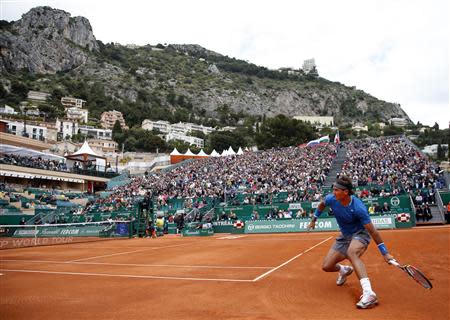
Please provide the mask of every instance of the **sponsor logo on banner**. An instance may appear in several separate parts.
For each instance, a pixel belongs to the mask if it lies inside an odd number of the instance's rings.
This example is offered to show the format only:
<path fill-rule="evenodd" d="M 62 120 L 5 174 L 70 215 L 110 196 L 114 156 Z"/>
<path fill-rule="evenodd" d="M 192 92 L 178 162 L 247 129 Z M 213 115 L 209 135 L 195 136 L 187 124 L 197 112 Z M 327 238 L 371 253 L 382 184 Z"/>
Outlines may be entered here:
<path fill-rule="evenodd" d="M 400 203 L 400 199 L 397 197 L 392 197 L 390 201 L 391 205 L 395 207 L 398 207 Z"/>
<path fill-rule="evenodd" d="M 289 221 L 283 220 L 278 221 L 276 220 L 262 220 L 247 222 L 245 229 L 245 233 L 266 233 L 289 232 L 302 232 L 307 231 L 310 221 L 309 219 L 293 219 Z M 339 228 L 335 218 L 325 218 L 317 220 L 315 228 L 312 232 L 319 231 L 334 231 L 339 230 Z M 375 227 L 380 229 L 387 228 L 396 228 L 394 216 L 390 215 L 389 216 L 377 217 L 371 218 Z"/>
<path fill-rule="evenodd" d="M 388 228 L 395 228 L 395 221 L 392 215 L 388 215 L 390 216 L 378 217 L 371 217 L 372 222 L 377 229 Z"/>
<path fill-rule="evenodd" d="M 231 221 L 226 220 L 228 221 L 214 221 L 213 224 L 215 226 L 232 226 L 233 224 L 233 222 Z"/>
<path fill-rule="evenodd" d="M 298 210 L 302 209 L 301 204 L 302 203 L 290 203 L 289 205 L 289 209 L 294 210 Z"/>
<path fill-rule="evenodd" d="M 30 236 L 28 235 L 34 236 L 38 234 L 38 231 L 33 229 L 34 230 L 16 230 L 14 233 L 14 235 L 21 236 L 21 235 Z"/>

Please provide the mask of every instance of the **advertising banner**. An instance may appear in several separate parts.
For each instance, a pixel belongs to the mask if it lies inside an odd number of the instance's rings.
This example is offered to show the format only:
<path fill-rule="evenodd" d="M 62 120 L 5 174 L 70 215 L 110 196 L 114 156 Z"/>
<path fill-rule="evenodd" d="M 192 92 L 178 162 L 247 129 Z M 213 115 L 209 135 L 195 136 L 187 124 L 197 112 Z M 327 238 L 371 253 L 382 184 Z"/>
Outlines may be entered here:
<path fill-rule="evenodd" d="M 245 221 L 245 233 L 270 233 L 293 232 L 306 232 L 311 219 L 293 219 L 289 220 L 263 220 Z M 331 231 L 335 231 L 340 230 L 335 218 L 324 218 L 317 220 L 315 229 L 310 232 Z M 381 216 L 371 217 L 372 222 L 377 229 L 391 229 L 395 228 L 395 215 L 389 215 L 387 216 Z"/>

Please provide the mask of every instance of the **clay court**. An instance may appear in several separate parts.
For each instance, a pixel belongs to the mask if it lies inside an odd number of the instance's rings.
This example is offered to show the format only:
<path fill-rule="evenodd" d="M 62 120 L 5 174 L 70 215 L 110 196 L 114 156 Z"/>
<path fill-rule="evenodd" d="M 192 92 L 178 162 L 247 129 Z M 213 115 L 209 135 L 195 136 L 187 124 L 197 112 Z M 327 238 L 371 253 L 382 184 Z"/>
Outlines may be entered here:
<path fill-rule="evenodd" d="M 437 227 L 379 231 L 393 254 L 400 262 L 414 264 L 430 278 L 434 286 L 433 290 L 426 290 L 409 278 L 401 270 L 386 264 L 372 243 L 364 256 L 369 275 L 380 302 L 376 309 L 358 310 L 355 306 L 360 294 L 360 285 L 354 273 L 342 287 L 335 286 L 336 274 L 322 272 L 321 267 L 322 259 L 333 242 L 337 233 L 242 235 L 218 234 L 212 237 L 183 237 L 167 236 L 155 239 L 126 239 L 0 250 L 1 319 L 243 319 L 449 319 L 449 243 L 450 227 Z"/>

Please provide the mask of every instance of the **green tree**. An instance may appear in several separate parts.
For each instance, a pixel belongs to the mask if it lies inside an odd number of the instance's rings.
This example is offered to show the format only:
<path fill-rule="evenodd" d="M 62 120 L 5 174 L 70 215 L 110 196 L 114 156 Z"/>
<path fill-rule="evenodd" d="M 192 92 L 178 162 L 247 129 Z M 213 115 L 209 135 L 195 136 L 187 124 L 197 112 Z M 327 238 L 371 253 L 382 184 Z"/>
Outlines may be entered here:
<path fill-rule="evenodd" d="M 116 121 L 113 127 L 112 132 L 112 139 L 115 140 L 118 134 L 119 134 L 119 135 L 123 133 L 121 125 L 119 121 L 120 120 L 116 120 Z"/>
<path fill-rule="evenodd" d="M 283 115 L 279 115 L 275 117 L 267 119 L 260 127 L 260 133 L 256 133 L 255 140 L 259 149 L 267 149 L 275 147 L 280 147 L 295 146 L 308 141 L 315 137 L 313 129 L 309 123 L 289 118 Z"/>
<path fill-rule="evenodd" d="M 439 143 L 437 147 L 437 159 L 440 160 L 444 160 L 445 158 L 445 151 L 443 149 L 441 144 Z"/>
<path fill-rule="evenodd" d="M 168 146 L 171 152 L 175 147 L 180 153 L 185 153 L 190 146 L 190 144 L 184 141 L 180 140 L 171 140 L 168 142 Z"/>
<path fill-rule="evenodd" d="M 194 130 L 187 135 L 195 137 L 202 139 L 205 139 L 206 137 L 206 136 L 203 131 L 195 130 Z"/>
<path fill-rule="evenodd" d="M 400 135 L 401 134 L 404 132 L 402 128 L 401 127 L 397 127 L 392 125 L 388 125 L 383 128 L 383 135 L 386 136 Z"/>
<path fill-rule="evenodd" d="M 208 152 L 212 152 L 213 149 L 220 153 L 224 150 L 229 148 L 231 146 L 233 150 L 237 151 L 239 147 L 245 146 L 245 138 L 237 132 L 233 131 L 215 131 L 208 135 L 207 140 L 207 144 L 205 148 Z"/>

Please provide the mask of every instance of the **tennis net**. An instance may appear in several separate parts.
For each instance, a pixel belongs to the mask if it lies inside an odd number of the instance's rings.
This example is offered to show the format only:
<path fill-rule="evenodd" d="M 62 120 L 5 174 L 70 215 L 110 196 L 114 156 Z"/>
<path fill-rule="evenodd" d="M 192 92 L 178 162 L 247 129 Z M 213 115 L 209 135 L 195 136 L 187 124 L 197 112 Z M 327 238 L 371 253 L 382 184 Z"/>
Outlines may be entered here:
<path fill-rule="evenodd" d="M 5 249 L 25 247 L 76 243 L 83 242 L 94 241 L 129 238 L 133 233 L 131 221 L 111 221 L 58 224 L 21 225 L 0 225 L 0 249 Z"/>

